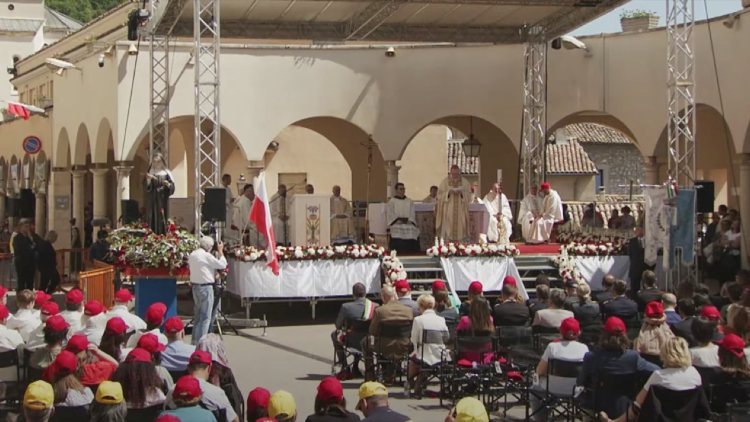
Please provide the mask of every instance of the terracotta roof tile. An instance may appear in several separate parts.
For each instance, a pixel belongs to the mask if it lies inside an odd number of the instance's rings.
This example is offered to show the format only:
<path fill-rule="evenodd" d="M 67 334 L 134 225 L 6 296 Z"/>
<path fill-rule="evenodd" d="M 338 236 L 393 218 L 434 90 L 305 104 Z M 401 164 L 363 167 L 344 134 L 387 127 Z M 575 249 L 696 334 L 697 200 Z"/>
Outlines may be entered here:
<path fill-rule="evenodd" d="M 565 127 L 569 140 L 574 140 L 584 144 L 632 144 L 633 142 L 622 133 L 615 129 L 603 125 L 592 123 L 578 123 L 569 125 Z"/>
<path fill-rule="evenodd" d="M 577 141 L 570 141 L 566 144 L 547 144 L 546 160 L 547 174 L 596 174 L 598 171 L 595 165 L 586 152 Z"/>
<path fill-rule="evenodd" d="M 458 165 L 462 174 L 469 175 L 474 175 L 478 174 L 479 162 L 479 158 L 473 159 L 468 159 L 464 154 L 462 147 L 463 139 L 456 139 L 447 141 L 447 166 L 449 171 L 452 165 Z"/>

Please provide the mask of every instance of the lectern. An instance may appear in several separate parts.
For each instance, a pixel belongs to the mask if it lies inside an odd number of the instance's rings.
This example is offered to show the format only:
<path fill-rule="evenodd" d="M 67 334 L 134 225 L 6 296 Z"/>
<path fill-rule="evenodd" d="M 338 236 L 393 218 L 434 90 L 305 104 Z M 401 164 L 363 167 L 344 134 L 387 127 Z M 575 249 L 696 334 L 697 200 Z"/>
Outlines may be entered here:
<path fill-rule="evenodd" d="M 330 246 L 330 218 L 331 214 L 330 207 L 330 194 L 296 194 L 291 198 L 289 226 L 291 234 L 290 241 L 292 246 Z"/>

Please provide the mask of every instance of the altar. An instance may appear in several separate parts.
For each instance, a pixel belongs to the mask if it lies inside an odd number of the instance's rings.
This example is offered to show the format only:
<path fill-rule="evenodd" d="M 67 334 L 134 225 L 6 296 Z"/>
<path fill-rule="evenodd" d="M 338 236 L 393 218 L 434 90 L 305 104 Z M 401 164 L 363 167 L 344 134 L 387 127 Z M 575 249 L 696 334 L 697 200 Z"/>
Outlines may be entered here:
<path fill-rule="evenodd" d="M 419 243 L 421 251 L 425 251 L 435 244 L 435 204 L 415 203 L 415 215 L 417 226 L 420 231 Z M 484 204 L 471 204 L 469 207 L 469 244 L 474 244 L 479 242 L 479 234 L 486 233 L 489 223 L 489 215 Z M 368 212 L 369 220 L 369 231 L 376 236 L 387 236 L 388 225 L 386 219 L 386 213 L 387 203 L 370 203 Z"/>

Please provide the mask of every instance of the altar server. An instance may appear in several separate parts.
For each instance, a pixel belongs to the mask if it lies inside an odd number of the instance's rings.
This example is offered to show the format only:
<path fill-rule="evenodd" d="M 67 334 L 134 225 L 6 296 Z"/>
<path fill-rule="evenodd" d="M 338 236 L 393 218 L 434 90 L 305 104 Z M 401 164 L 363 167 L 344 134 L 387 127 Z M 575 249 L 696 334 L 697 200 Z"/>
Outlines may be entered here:
<path fill-rule="evenodd" d="M 352 213 L 351 207 L 348 200 L 341 196 L 341 188 L 335 185 L 332 190 L 333 194 L 330 200 L 331 222 L 331 243 L 335 245 L 338 244 L 352 244 L 355 240 L 355 235 L 353 226 Z"/>
<path fill-rule="evenodd" d="M 508 244 L 512 233 L 512 213 L 509 202 L 507 198 L 502 191 L 502 185 L 499 183 L 495 183 L 488 194 L 484 197 L 483 202 L 489 214 L 489 223 L 487 233 L 487 240 L 490 242 L 496 242 L 502 244 Z"/>
<path fill-rule="evenodd" d="M 432 204 L 437 204 L 437 200 L 438 188 L 437 186 L 431 186 L 429 195 L 422 200 L 423 203 Z"/>
<path fill-rule="evenodd" d="M 531 238 L 531 230 L 533 222 L 541 215 L 542 205 L 542 201 L 538 194 L 538 190 L 537 186 L 531 186 L 528 193 L 524 198 L 521 203 L 519 212 L 517 222 L 521 226 L 523 238 L 528 242 Z"/>
<path fill-rule="evenodd" d="M 235 233 L 235 237 L 239 239 L 243 238 L 242 233 L 245 237 L 242 243 L 259 248 L 265 248 L 266 245 L 264 237 L 260 235 L 255 224 L 250 219 L 250 213 L 255 197 L 254 188 L 252 184 L 246 184 L 243 188 L 243 193 L 234 201 L 233 208 L 233 213 L 231 230 Z"/>
<path fill-rule="evenodd" d="M 562 200 L 556 191 L 552 189 L 549 182 L 543 182 L 541 188 L 544 198 L 541 216 L 534 221 L 531 226 L 531 237 L 526 239 L 528 243 L 545 243 L 549 241 L 553 227 L 555 223 L 563 220 Z"/>
<path fill-rule="evenodd" d="M 413 201 L 405 196 L 405 185 L 402 183 L 396 183 L 396 195 L 389 200 L 386 210 L 386 217 L 389 227 L 390 234 L 389 249 L 395 250 L 399 253 L 419 252 L 419 236 L 420 232 L 416 224 L 415 210 Z"/>

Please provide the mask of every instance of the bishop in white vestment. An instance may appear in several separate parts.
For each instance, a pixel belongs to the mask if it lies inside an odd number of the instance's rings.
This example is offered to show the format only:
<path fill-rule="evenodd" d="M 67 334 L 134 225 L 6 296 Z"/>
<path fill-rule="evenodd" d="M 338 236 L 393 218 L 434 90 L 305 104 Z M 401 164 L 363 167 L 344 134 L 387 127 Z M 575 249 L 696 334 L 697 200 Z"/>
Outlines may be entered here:
<path fill-rule="evenodd" d="M 531 226 L 531 231 L 530 238 L 527 238 L 527 243 L 536 243 L 534 244 L 544 243 L 549 241 L 554 224 L 564 219 L 561 199 L 556 191 L 551 189 L 551 185 L 547 182 L 541 184 L 541 188 L 544 198 L 541 216 L 534 221 Z"/>
<path fill-rule="evenodd" d="M 461 176 L 459 166 L 453 165 L 450 170 L 449 176 L 444 179 L 440 185 L 437 196 L 438 200 L 436 211 L 436 235 L 448 242 L 465 242 L 469 236 L 469 204 L 471 200 L 471 187 L 468 181 Z"/>
<path fill-rule="evenodd" d="M 413 201 L 405 196 L 405 187 L 403 183 L 397 183 L 395 187 L 396 189 L 396 195 L 388 201 L 386 209 L 386 220 L 388 224 L 390 237 L 389 245 L 389 249 L 397 251 L 399 253 L 419 252 L 420 248 L 419 243 L 419 238 L 420 230 L 417 228 L 414 205 Z"/>
<path fill-rule="evenodd" d="M 528 193 L 524 198 L 521 203 L 518 216 L 517 223 L 521 226 L 523 238 L 528 242 L 531 237 L 531 228 L 534 221 L 541 215 L 542 207 L 542 201 L 538 194 L 537 186 L 531 186 Z"/>
<path fill-rule="evenodd" d="M 333 186 L 333 195 L 330 200 L 331 220 L 331 245 L 354 243 L 356 237 L 354 232 L 351 207 L 348 200 L 339 195 L 341 190 L 339 186 Z"/>
<path fill-rule="evenodd" d="M 250 214 L 255 197 L 253 184 L 246 184 L 243 188 L 243 193 L 233 202 L 233 210 L 232 223 L 230 229 L 232 236 L 238 239 L 242 239 L 244 244 L 258 248 L 265 248 L 266 244 L 265 237 L 259 233 L 255 224 L 250 219 Z"/>
<path fill-rule="evenodd" d="M 502 191 L 502 187 L 499 183 L 495 183 L 489 193 L 484 197 L 483 202 L 489 214 L 489 223 L 487 233 L 487 241 L 503 244 L 508 244 L 512 233 L 512 213 L 509 202 Z"/>
<path fill-rule="evenodd" d="M 279 184 L 278 192 L 271 197 L 270 201 L 270 209 L 273 222 L 274 237 L 278 246 L 290 246 L 291 238 L 291 234 L 289 224 L 290 200 L 291 199 L 287 194 L 287 187 L 283 184 Z"/>

